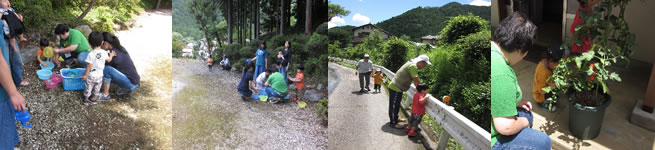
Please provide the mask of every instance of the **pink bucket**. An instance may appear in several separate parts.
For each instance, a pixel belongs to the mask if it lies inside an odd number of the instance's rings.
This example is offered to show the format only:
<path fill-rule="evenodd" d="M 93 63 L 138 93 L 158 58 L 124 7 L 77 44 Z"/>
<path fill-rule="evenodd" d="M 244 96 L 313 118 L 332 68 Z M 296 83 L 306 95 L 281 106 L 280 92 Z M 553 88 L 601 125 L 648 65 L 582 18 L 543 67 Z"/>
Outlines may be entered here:
<path fill-rule="evenodd" d="M 62 81 L 62 76 L 59 74 L 53 73 L 51 76 L 50 80 L 51 80 L 56 83 L 61 83 Z"/>
<path fill-rule="evenodd" d="M 46 88 L 50 89 L 55 88 L 56 88 L 58 83 L 50 79 L 46 80 L 45 79 Z"/>

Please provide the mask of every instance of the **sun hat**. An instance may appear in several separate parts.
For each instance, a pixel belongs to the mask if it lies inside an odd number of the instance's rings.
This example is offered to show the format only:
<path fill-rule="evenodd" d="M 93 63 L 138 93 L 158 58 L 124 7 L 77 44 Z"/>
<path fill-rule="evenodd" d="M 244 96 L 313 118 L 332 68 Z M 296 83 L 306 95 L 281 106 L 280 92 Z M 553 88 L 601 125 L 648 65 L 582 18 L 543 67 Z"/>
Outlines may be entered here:
<path fill-rule="evenodd" d="M 429 57 L 425 55 L 421 55 L 417 57 L 412 59 L 411 61 L 415 63 L 422 61 L 426 62 L 428 65 L 431 65 L 431 62 L 429 61 Z"/>

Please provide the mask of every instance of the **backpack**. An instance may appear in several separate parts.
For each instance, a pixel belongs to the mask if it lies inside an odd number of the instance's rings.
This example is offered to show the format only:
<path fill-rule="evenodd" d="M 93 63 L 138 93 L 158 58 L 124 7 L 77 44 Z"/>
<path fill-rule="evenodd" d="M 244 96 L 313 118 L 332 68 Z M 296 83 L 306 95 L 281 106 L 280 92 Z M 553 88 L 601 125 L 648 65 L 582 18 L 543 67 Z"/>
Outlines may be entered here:
<path fill-rule="evenodd" d="M 8 11 L 8 15 L 3 15 L 1 19 L 6 20 L 10 30 L 10 34 L 13 38 L 14 37 L 18 35 L 23 34 L 24 30 L 24 26 L 22 22 L 18 19 L 17 15 L 12 11 Z"/>

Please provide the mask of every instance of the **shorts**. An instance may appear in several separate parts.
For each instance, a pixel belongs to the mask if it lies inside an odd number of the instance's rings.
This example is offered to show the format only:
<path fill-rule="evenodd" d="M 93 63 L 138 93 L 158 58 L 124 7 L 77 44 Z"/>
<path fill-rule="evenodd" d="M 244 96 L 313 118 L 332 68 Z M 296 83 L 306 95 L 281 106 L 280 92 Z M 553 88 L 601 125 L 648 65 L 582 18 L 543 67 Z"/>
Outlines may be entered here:
<path fill-rule="evenodd" d="M 411 127 L 416 128 L 418 127 L 418 123 L 419 125 L 422 121 L 422 119 L 423 115 L 420 115 L 412 113 L 410 119 L 409 123 L 411 124 Z"/>

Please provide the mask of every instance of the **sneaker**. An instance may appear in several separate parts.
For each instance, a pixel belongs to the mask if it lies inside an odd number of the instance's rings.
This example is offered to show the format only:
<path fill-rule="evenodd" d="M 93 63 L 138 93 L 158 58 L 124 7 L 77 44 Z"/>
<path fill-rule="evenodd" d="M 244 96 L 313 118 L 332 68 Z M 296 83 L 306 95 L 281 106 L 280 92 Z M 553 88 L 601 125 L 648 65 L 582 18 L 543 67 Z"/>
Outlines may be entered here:
<path fill-rule="evenodd" d="M 402 118 L 399 117 L 397 120 L 399 122 L 406 122 L 407 120 L 408 119 Z"/>
<path fill-rule="evenodd" d="M 362 88 L 362 90 L 361 88 L 359 92 L 362 93 L 366 92 L 366 90 Z"/>
<path fill-rule="evenodd" d="M 241 96 L 241 98 L 243 101 L 247 101 L 247 100 L 246 96 Z"/>
<path fill-rule="evenodd" d="M 88 100 L 84 100 L 84 98 L 82 98 L 81 101 L 83 105 L 88 105 L 92 102 Z"/>
<path fill-rule="evenodd" d="M 409 133 L 411 129 L 412 128 L 408 127 L 405 129 L 406 133 Z"/>
<path fill-rule="evenodd" d="M 367 89 L 365 90 L 370 91 L 370 88 L 368 87 L 365 88 Z"/>
<path fill-rule="evenodd" d="M 279 102 L 279 98 L 275 97 L 271 97 L 273 98 L 269 97 L 269 101 L 271 104 L 275 104 Z"/>
<path fill-rule="evenodd" d="M 119 96 L 126 95 L 130 93 L 131 93 L 131 91 L 127 89 L 123 88 L 119 88 L 116 92 L 117 95 Z"/>
<path fill-rule="evenodd" d="M 299 103 L 299 100 L 296 98 L 295 97 L 292 101 L 296 103 L 296 104 Z"/>
<path fill-rule="evenodd" d="M 417 133 L 415 132 L 409 132 L 408 135 L 409 137 L 413 137 L 417 136 Z"/>
<path fill-rule="evenodd" d="M 97 97 L 97 101 L 110 101 L 110 96 L 109 95 L 101 94 Z"/>

